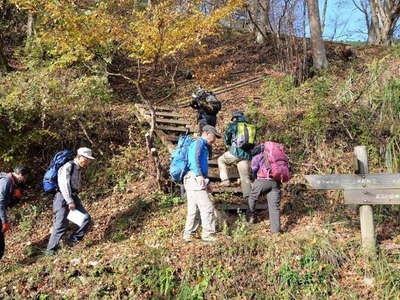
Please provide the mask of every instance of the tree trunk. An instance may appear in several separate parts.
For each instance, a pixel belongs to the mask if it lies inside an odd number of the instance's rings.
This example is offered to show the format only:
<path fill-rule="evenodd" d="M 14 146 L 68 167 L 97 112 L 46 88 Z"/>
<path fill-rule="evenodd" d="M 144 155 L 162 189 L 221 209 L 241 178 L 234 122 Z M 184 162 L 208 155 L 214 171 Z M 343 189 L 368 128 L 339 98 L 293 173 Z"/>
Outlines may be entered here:
<path fill-rule="evenodd" d="M 29 52 L 31 50 L 32 42 L 33 37 L 36 36 L 35 25 L 35 18 L 33 14 L 32 13 L 28 13 L 27 28 L 26 33 L 27 39 L 26 37 L 26 42 L 25 47 L 27 52 Z"/>
<path fill-rule="evenodd" d="M 151 101 L 144 95 L 143 90 L 141 86 L 141 72 L 140 63 L 138 60 L 137 65 L 137 71 L 138 73 L 136 83 L 137 90 L 140 97 L 142 101 L 147 107 L 150 113 L 150 127 L 149 131 L 146 135 L 146 144 L 149 158 L 153 165 L 155 170 L 156 176 L 156 181 L 158 190 L 162 191 L 164 189 L 163 180 L 163 168 L 159 159 L 157 150 L 154 146 L 154 135 L 156 127 L 156 115 L 154 107 Z"/>
<path fill-rule="evenodd" d="M 260 8 L 259 30 L 260 28 L 261 32 L 257 32 L 256 39 L 257 43 L 261 44 L 265 43 L 265 40 L 267 36 L 270 22 L 269 17 L 270 5 L 269 0 L 267 0 L 263 2 L 266 5 L 260 5 L 259 10 Z"/>
<path fill-rule="evenodd" d="M 376 44 L 377 42 L 377 37 L 375 29 L 375 26 L 373 22 L 371 21 L 368 27 L 368 38 L 367 42 L 370 44 Z"/>
<path fill-rule="evenodd" d="M 393 0 L 369 0 L 370 7 L 371 11 L 371 38 L 369 33 L 368 42 L 375 44 L 388 45 L 392 44 L 393 40 L 393 34 L 396 24 L 400 17 L 400 2 Z"/>
<path fill-rule="evenodd" d="M 265 39 L 261 32 L 257 31 L 256 34 L 256 42 L 259 44 L 263 44 L 265 41 Z"/>
<path fill-rule="evenodd" d="M 324 0 L 324 3 L 322 17 L 322 22 L 321 29 L 322 33 L 323 33 L 325 29 L 326 21 L 327 10 L 328 0 Z"/>
<path fill-rule="evenodd" d="M 379 39 L 380 39 L 378 35 L 379 35 L 379 27 L 380 27 L 375 0 L 369 0 L 370 2 L 371 16 L 371 20 L 370 31 L 368 35 L 368 41 L 372 43 L 373 44 L 378 44 Z"/>
<path fill-rule="evenodd" d="M 32 13 L 30 13 L 28 14 L 27 29 L 27 37 L 29 40 L 32 36 L 34 28 L 34 18 Z"/>
<path fill-rule="evenodd" d="M 265 42 L 268 30 L 267 29 L 269 25 L 269 0 L 265 0 L 265 7 L 260 4 L 258 0 L 249 0 L 248 12 L 250 23 L 249 28 L 255 34 L 255 38 L 257 43 L 261 44 Z"/>
<path fill-rule="evenodd" d="M 5 53 L 5 48 L 3 42 L 3 37 L 0 32 L 0 76 L 2 73 L 6 73 L 9 69 L 8 63 L 7 60 Z"/>
<path fill-rule="evenodd" d="M 249 0 L 249 8 L 248 10 L 250 21 L 249 27 L 250 31 L 256 33 L 257 31 L 258 13 L 258 5 L 257 0 Z"/>
<path fill-rule="evenodd" d="M 319 15 L 318 0 L 307 0 L 310 27 L 311 35 L 311 39 L 313 59 L 313 64 L 314 68 L 320 70 L 328 66 L 328 62 L 327 60 L 325 46 L 322 37 L 320 18 Z"/>

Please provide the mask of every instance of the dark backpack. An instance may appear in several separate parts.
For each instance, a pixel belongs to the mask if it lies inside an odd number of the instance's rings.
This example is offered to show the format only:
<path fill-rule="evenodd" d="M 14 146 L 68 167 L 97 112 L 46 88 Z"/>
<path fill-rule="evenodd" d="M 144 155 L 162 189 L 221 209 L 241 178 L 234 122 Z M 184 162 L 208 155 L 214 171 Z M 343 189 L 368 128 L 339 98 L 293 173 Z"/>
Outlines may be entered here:
<path fill-rule="evenodd" d="M 214 93 L 206 89 L 200 89 L 200 90 L 196 92 L 195 97 L 196 100 L 204 111 L 208 114 L 216 115 L 221 109 L 222 107 L 221 103 L 216 97 Z"/>
<path fill-rule="evenodd" d="M 57 181 L 58 170 L 66 163 L 72 160 L 73 160 L 73 155 L 70 151 L 66 150 L 63 151 L 59 152 L 53 157 L 53 158 L 44 176 L 43 181 L 43 188 L 45 192 L 50 193 L 55 193 L 58 189 L 58 179 Z"/>

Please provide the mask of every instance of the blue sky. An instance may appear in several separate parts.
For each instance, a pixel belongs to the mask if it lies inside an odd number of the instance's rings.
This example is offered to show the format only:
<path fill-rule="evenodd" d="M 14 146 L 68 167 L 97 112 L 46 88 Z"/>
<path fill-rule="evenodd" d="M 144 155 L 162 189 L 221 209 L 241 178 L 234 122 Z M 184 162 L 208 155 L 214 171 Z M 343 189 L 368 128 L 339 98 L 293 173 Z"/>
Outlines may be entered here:
<path fill-rule="evenodd" d="M 356 8 L 351 0 L 328 0 L 327 18 L 324 33 L 324 39 L 331 39 L 333 35 L 335 30 L 335 25 L 337 29 L 336 34 L 334 40 L 359 41 L 366 41 L 367 37 L 367 30 L 363 14 L 358 10 Z M 324 0 L 320 0 L 320 9 L 322 12 L 323 1 Z"/>

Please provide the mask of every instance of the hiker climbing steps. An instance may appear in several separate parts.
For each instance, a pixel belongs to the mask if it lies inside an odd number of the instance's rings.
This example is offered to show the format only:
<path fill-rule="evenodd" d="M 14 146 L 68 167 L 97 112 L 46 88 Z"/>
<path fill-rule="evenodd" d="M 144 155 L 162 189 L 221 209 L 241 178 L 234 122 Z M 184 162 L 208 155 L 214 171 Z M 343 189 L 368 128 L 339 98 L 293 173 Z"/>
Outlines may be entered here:
<path fill-rule="evenodd" d="M 164 146 L 166 146 L 170 153 L 174 150 L 180 135 L 184 134 L 188 129 L 188 133 L 194 133 L 195 129 L 189 125 L 192 123 L 174 108 L 169 106 L 154 106 L 156 118 L 155 134 L 159 137 Z M 149 111 L 145 105 L 141 104 L 135 104 L 135 114 L 140 122 L 150 124 L 151 120 Z M 209 179 L 214 182 L 220 181 L 220 179 L 217 161 L 216 158 L 209 160 Z M 215 187 L 213 193 L 221 193 L 225 192 L 232 193 L 240 193 L 240 186 L 233 186 L 231 187 Z M 230 180 L 237 180 L 239 176 L 237 169 L 234 165 L 228 169 Z M 218 157 L 221 153 L 215 153 L 215 157 Z"/>

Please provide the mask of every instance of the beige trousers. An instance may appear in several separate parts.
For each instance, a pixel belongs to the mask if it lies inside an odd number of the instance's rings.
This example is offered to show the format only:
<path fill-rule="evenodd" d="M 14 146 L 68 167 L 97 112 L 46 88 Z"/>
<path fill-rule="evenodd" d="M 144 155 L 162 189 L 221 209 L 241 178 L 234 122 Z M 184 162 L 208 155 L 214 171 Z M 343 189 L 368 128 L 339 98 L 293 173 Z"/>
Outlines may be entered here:
<path fill-rule="evenodd" d="M 228 165 L 237 164 L 238 171 L 240 178 L 242 192 L 244 198 L 248 198 L 251 190 L 251 183 L 249 175 L 250 165 L 250 160 L 245 160 L 238 158 L 233 155 L 228 151 L 218 158 L 218 166 L 220 174 L 220 179 L 223 181 L 229 179 L 228 174 Z"/>
<path fill-rule="evenodd" d="M 195 174 L 191 171 L 184 177 L 184 186 L 186 191 L 187 197 L 187 205 L 188 209 L 184 233 L 184 238 L 188 238 L 192 236 L 195 232 L 200 224 L 201 222 L 202 228 L 202 238 L 206 238 L 215 233 L 215 221 L 214 207 L 213 203 L 209 198 L 208 193 L 205 186 L 200 186 L 196 180 Z"/>

